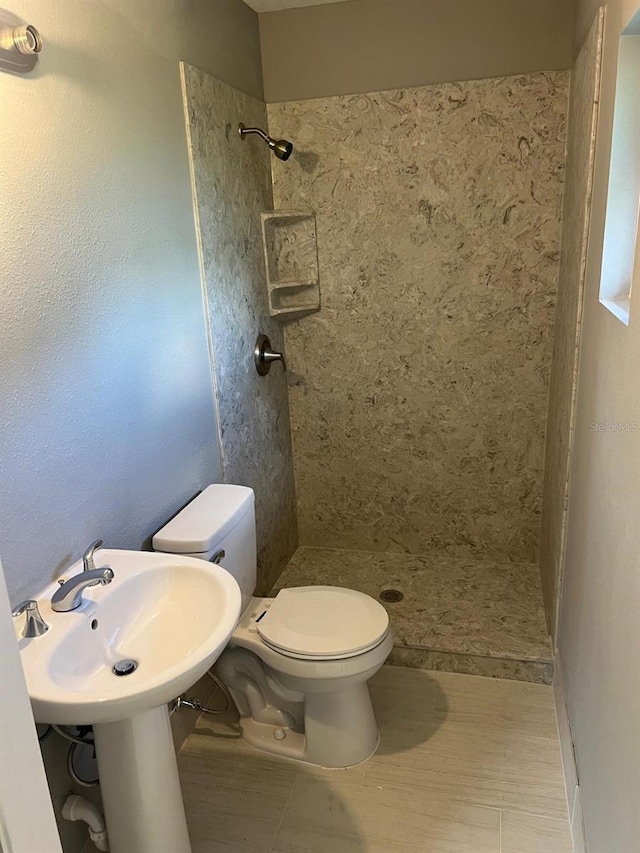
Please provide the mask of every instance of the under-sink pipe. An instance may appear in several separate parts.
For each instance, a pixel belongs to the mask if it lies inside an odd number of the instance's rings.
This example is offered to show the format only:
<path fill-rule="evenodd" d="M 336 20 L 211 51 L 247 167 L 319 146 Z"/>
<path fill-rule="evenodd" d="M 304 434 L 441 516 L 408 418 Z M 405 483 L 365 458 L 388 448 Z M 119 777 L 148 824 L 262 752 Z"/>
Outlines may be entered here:
<path fill-rule="evenodd" d="M 81 796 L 71 795 L 64 801 L 62 808 L 62 816 L 69 821 L 84 821 L 87 825 L 90 838 L 97 849 L 101 851 L 109 851 L 107 832 L 104 817 L 101 811 L 93 804 Z"/>

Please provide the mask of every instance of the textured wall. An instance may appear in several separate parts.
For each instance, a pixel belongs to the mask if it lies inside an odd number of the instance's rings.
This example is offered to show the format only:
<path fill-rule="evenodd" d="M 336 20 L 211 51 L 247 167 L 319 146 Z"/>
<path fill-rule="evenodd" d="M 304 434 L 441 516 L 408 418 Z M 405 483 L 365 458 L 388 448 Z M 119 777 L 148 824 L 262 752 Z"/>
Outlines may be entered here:
<path fill-rule="evenodd" d="M 322 311 L 287 328 L 286 339 L 291 375 L 290 401 L 301 542 L 308 545 L 457 555 L 534 562 L 539 538 L 544 431 L 558 259 L 568 73 L 559 72 L 272 105 L 268 108 L 271 133 L 293 139 L 297 150 L 287 168 L 274 170 L 275 208 L 314 209 L 317 215 Z"/>
<path fill-rule="evenodd" d="M 261 212 L 272 209 L 269 150 L 256 136 L 241 140 L 236 129 L 241 121 L 248 126 L 265 127 L 267 122 L 265 104 L 192 67 L 182 66 L 202 271 L 206 287 L 220 431 L 220 442 L 225 482 L 251 486 L 256 492 L 259 586 L 264 593 L 269 590 L 298 545 L 286 378 L 279 364 L 274 366 L 267 377 L 258 376 L 253 361 L 253 349 L 258 332 L 268 333 L 276 350 L 284 346 L 281 326 L 269 317 L 260 217 Z"/>
<path fill-rule="evenodd" d="M 540 562 L 542 585 L 548 624 L 551 633 L 555 636 L 557 604 L 564 554 L 568 499 L 568 484 L 578 368 L 578 356 L 591 199 L 596 125 L 598 105 L 601 45 L 601 18 L 599 14 L 572 71 L 568 124 L 567 152 L 560 265 L 546 439 Z"/>
<path fill-rule="evenodd" d="M 563 668 L 590 853 L 627 853 L 637 849 L 640 830 L 638 795 L 640 788 L 640 739 L 638 735 L 638 709 L 640 705 L 640 622 L 637 615 L 640 598 L 640 525 L 637 518 L 640 505 L 640 398 L 638 376 L 640 360 L 640 268 L 635 275 L 630 326 L 625 326 L 598 302 L 613 118 L 619 34 L 640 2 L 607 3 L 602 56 L 600 95 L 589 236 L 585 277 L 580 362 L 571 469 L 570 500 L 558 646 Z M 593 429 L 594 424 L 630 424 L 628 429 Z"/>
<path fill-rule="evenodd" d="M 178 65 L 179 55 L 261 94 L 257 16 L 239 0 L 213 4 L 205 0 L 55 0 L 21 0 L 10 7 L 40 28 L 45 43 L 38 70 L 25 79 L 1 73 L 0 171 L 2 236 L 0 258 L 0 409 L 0 549 L 12 601 L 22 599 L 58 575 L 98 535 L 111 546 L 136 548 L 201 487 L 221 476 L 191 198 Z"/>
<path fill-rule="evenodd" d="M 348 2 L 289 9 L 260 15 L 260 36 L 266 101 L 273 102 L 323 97 L 463 80 L 468 80 L 570 68 L 573 57 L 574 0 L 395 0 L 352 0 Z"/>
<path fill-rule="evenodd" d="M 221 477 L 215 412 L 193 218 L 178 62 L 183 57 L 261 96 L 257 16 L 239 0 L 99 0 L 17 0 L 7 6 L 40 28 L 45 44 L 37 71 L 25 78 L 0 73 L 0 218 L 2 222 L 0 261 L 0 549 L 12 603 L 35 593 L 80 555 L 87 544 L 99 536 L 110 546 L 136 549 L 202 486 Z M 63 747 L 50 740 L 46 747 L 48 780 L 56 799 L 70 789 Z M 65 853 L 81 850 L 86 841 L 86 827 L 60 820 Z"/>

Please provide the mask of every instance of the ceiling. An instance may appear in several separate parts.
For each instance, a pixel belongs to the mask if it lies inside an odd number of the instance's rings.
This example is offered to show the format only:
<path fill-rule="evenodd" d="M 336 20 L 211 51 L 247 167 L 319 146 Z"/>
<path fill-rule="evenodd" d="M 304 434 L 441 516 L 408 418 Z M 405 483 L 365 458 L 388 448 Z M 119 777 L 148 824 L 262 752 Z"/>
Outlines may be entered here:
<path fill-rule="evenodd" d="M 299 7 L 325 4 L 339 2 L 346 2 L 346 0 L 244 0 L 245 3 L 259 13 Z"/>

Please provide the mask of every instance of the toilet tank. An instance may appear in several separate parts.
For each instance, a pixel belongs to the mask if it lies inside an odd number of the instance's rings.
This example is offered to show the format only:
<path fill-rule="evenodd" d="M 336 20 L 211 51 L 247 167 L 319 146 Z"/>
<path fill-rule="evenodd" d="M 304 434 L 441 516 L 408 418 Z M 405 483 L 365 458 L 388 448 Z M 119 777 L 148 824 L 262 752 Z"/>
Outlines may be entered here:
<path fill-rule="evenodd" d="M 217 563 L 232 575 L 239 585 L 242 595 L 242 605 L 244 610 L 256 587 L 256 541 L 254 491 L 249 487 L 225 484 L 214 484 L 207 487 L 161 529 L 153 537 L 152 541 L 154 550 L 167 553 L 183 554 Z"/>

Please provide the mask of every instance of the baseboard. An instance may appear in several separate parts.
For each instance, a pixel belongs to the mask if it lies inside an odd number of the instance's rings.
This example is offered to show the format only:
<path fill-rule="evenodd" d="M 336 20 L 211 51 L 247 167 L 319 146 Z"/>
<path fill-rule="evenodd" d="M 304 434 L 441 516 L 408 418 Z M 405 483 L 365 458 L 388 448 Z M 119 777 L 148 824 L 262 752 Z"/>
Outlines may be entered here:
<path fill-rule="evenodd" d="M 573 818 L 571 824 L 571 832 L 574 849 L 574 853 L 588 853 L 583 817 L 581 790 L 578 785 L 575 792 L 575 799 L 573 813 Z"/>
<path fill-rule="evenodd" d="M 581 792 L 580 788 L 566 695 L 562 662 L 559 654 L 556 650 L 555 669 L 553 687 L 558 730 L 561 750 L 569 820 L 574 849 L 574 853 L 588 853 L 587 841 L 584 827 Z"/>

